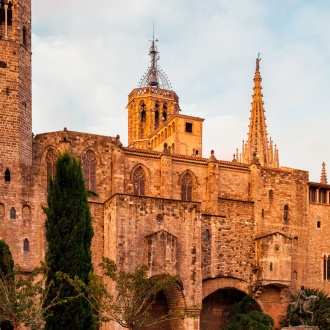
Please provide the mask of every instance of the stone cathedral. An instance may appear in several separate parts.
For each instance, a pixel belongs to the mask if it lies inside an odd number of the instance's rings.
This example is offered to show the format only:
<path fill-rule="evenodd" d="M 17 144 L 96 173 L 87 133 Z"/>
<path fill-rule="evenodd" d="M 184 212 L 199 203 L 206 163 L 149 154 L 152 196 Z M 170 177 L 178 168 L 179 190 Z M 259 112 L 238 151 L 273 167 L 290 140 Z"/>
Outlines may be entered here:
<path fill-rule="evenodd" d="M 113 259 L 122 269 L 129 271 L 142 264 L 148 264 L 150 277 L 161 273 L 178 274 L 181 284 L 157 295 L 156 313 L 184 306 L 200 316 L 196 319 L 172 320 L 148 329 L 209 330 L 218 329 L 227 324 L 226 307 L 240 300 L 247 294 L 252 294 L 260 309 L 274 318 L 278 329 L 280 315 L 284 314 L 291 295 L 302 285 L 330 291 L 330 241 L 322 238 L 330 236 L 330 188 L 323 163 L 320 182 L 309 182 L 309 172 L 279 166 L 279 149 L 267 135 L 263 104 L 262 83 L 258 57 L 253 82 L 253 95 L 248 138 L 231 161 L 218 160 L 212 150 L 208 158 L 202 158 L 203 119 L 180 112 L 179 98 L 158 66 L 157 47 L 153 39 L 150 48 L 151 63 L 139 86 L 128 94 L 128 146 L 123 146 L 119 138 L 66 130 L 32 136 L 31 53 L 31 0 L 0 0 L 0 7 L 0 147 L 0 238 L 9 244 L 15 261 L 27 272 L 44 260 L 46 248 L 45 231 L 45 216 L 40 206 L 46 203 L 48 175 L 54 176 L 55 162 L 61 152 L 66 151 L 81 160 L 87 188 L 98 193 L 89 200 L 95 234 L 92 243 L 93 263 L 98 266 L 103 256 Z M 108 324 L 103 329 L 120 329 L 116 325 Z"/>

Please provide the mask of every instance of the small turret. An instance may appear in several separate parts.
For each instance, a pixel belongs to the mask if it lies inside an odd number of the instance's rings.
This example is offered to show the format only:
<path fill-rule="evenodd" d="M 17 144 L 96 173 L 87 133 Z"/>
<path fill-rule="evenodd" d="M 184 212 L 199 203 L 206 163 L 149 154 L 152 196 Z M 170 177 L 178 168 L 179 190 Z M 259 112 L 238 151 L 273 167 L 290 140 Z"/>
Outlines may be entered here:
<path fill-rule="evenodd" d="M 320 181 L 321 184 L 327 184 L 327 178 L 325 165 L 326 165 L 324 161 L 322 164 L 322 169 Z"/>

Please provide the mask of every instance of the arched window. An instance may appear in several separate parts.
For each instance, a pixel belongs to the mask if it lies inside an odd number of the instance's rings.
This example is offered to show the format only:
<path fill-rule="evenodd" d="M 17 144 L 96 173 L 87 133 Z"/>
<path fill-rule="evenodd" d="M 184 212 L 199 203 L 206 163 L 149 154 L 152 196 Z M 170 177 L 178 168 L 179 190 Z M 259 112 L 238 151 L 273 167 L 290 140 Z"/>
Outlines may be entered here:
<path fill-rule="evenodd" d="M 4 177 L 6 182 L 10 182 L 11 178 L 10 177 L 10 171 L 11 170 L 7 169 L 6 168 Z"/>
<path fill-rule="evenodd" d="M 56 169 L 56 161 L 57 159 L 56 152 L 54 149 L 50 149 L 47 154 L 46 157 L 47 175 L 47 191 L 49 188 L 49 180 L 53 180 L 55 175 Z"/>
<path fill-rule="evenodd" d="M 140 110 L 141 118 L 141 122 L 146 122 L 146 106 L 143 100 L 142 102 L 141 100 L 140 105 Z"/>
<path fill-rule="evenodd" d="M 165 103 L 163 106 L 162 118 L 162 122 L 165 122 L 167 119 L 167 106 Z"/>
<path fill-rule="evenodd" d="M 23 251 L 25 252 L 29 252 L 29 241 L 26 237 L 23 242 Z"/>
<path fill-rule="evenodd" d="M 286 221 L 290 220 L 289 219 L 289 207 L 290 206 L 286 205 L 284 207 L 283 215 L 283 219 Z"/>
<path fill-rule="evenodd" d="M 16 211 L 14 207 L 13 206 L 10 210 L 10 219 L 16 219 Z"/>
<path fill-rule="evenodd" d="M 82 156 L 82 160 L 83 174 L 85 182 L 86 187 L 88 190 L 95 191 L 96 189 L 96 158 L 95 153 L 91 150 L 86 150 Z"/>
<path fill-rule="evenodd" d="M 205 240 L 208 241 L 210 240 L 210 230 L 208 229 L 206 229 L 205 234 Z"/>
<path fill-rule="evenodd" d="M 145 195 L 145 184 L 146 178 L 143 169 L 140 167 L 139 167 L 134 171 L 133 176 L 133 181 L 134 191 L 134 195 L 139 195 L 141 196 Z"/>
<path fill-rule="evenodd" d="M 274 196 L 274 192 L 271 188 L 271 190 L 269 190 L 269 197 L 270 201 L 273 201 Z"/>
<path fill-rule="evenodd" d="M 183 176 L 181 182 L 181 199 L 184 201 L 192 201 L 192 180 L 191 176 L 187 171 Z"/>

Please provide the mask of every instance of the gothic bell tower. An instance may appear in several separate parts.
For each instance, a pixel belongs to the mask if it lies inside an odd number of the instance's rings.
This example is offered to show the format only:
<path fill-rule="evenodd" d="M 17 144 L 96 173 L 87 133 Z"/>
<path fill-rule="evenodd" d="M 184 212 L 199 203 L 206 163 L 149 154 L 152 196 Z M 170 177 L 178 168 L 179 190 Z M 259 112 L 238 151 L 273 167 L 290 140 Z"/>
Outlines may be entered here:
<path fill-rule="evenodd" d="M 0 3 L 0 104 L 0 142 L 1 146 L 0 151 L 0 163 L 4 166 L 10 168 L 20 165 L 32 165 L 32 106 L 31 83 L 31 0 L 1 0 Z"/>
<path fill-rule="evenodd" d="M 172 116 L 179 113 L 179 99 L 175 92 L 171 90 L 171 86 L 165 73 L 160 68 L 157 63 L 159 59 L 159 54 L 155 43 L 159 40 L 152 38 L 149 54 L 151 59 L 151 64 L 146 73 L 141 80 L 138 87 L 131 92 L 128 97 L 128 146 L 134 144 L 134 147 L 147 148 L 148 140 L 151 135 L 165 122 Z"/>

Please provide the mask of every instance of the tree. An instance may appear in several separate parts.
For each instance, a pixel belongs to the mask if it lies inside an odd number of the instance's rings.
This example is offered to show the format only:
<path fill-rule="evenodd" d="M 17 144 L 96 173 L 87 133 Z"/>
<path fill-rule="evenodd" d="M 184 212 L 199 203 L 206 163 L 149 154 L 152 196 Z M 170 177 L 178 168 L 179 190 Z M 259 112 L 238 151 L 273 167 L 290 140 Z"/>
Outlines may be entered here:
<path fill-rule="evenodd" d="M 44 305 L 51 283 L 47 286 L 44 285 L 45 281 L 45 267 L 40 267 L 36 268 L 28 275 L 24 275 L 14 264 L 8 245 L 4 242 L 0 240 L 0 328 L 3 330 L 17 329 L 22 324 L 33 329 L 42 329 L 44 325 L 44 320 L 43 315 L 50 307 L 60 303 L 57 295 L 46 305 Z"/>
<path fill-rule="evenodd" d="M 49 206 L 42 208 L 47 216 L 46 225 L 46 236 L 48 243 L 48 249 L 46 255 L 46 261 L 49 269 L 46 283 L 54 282 L 54 286 L 50 287 L 49 297 L 46 304 L 58 294 L 58 287 L 62 285 L 62 289 L 60 294 L 60 298 L 70 297 L 75 296 L 74 288 L 68 283 L 62 283 L 56 274 L 59 272 L 65 273 L 72 277 L 77 276 L 83 283 L 88 284 L 89 278 L 89 274 L 92 270 L 91 255 L 91 242 L 93 235 L 93 231 L 90 212 L 87 199 L 88 195 L 82 174 L 81 163 L 67 153 L 65 153 L 58 158 L 56 165 L 56 172 L 54 180 L 50 180 L 49 190 L 47 200 Z M 96 328 L 94 318 L 90 304 L 82 297 L 78 297 L 73 301 L 69 301 L 65 304 L 58 305 L 54 306 L 47 311 L 46 330 L 64 329 L 87 330 Z"/>
<path fill-rule="evenodd" d="M 233 320 L 231 324 L 223 328 L 223 330 L 271 330 L 271 328 L 274 323 L 273 319 L 268 315 L 261 312 L 257 309 L 257 304 L 253 299 L 251 295 L 247 295 L 239 302 L 231 306 L 229 313 Z"/>
<path fill-rule="evenodd" d="M 187 313 L 184 307 L 171 311 L 160 317 L 153 318 L 150 313 L 158 293 L 167 289 L 173 285 L 178 285 L 177 277 L 165 274 L 159 275 L 149 278 L 147 274 L 148 267 L 144 265 L 138 267 L 132 272 L 119 271 L 114 261 L 104 258 L 100 266 L 102 267 L 104 277 L 102 281 L 98 276 L 93 275 L 88 286 L 88 287 L 81 281 L 77 278 L 73 279 L 66 277 L 75 288 L 80 292 L 87 292 L 86 298 L 98 313 L 103 322 L 115 321 L 123 327 L 130 329 L 155 324 L 169 319 L 191 317 L 197 317 L 197 315 Z M 110 283 L 106 284 L 107 280 Z"/>

